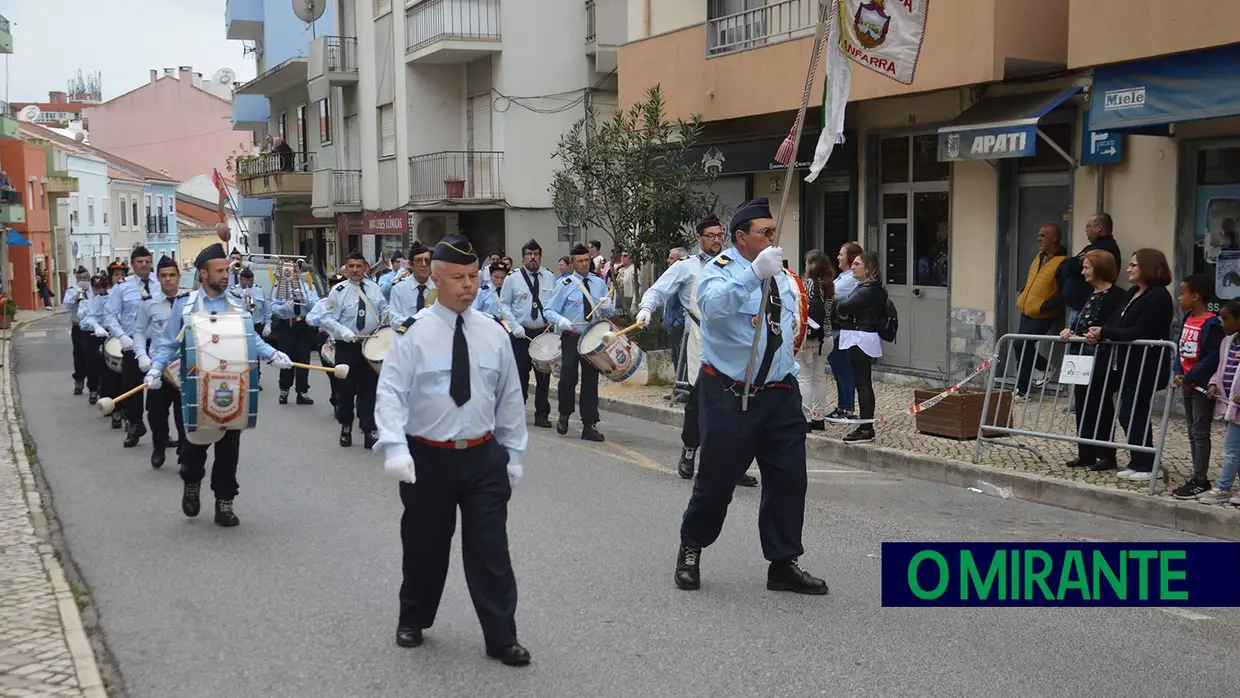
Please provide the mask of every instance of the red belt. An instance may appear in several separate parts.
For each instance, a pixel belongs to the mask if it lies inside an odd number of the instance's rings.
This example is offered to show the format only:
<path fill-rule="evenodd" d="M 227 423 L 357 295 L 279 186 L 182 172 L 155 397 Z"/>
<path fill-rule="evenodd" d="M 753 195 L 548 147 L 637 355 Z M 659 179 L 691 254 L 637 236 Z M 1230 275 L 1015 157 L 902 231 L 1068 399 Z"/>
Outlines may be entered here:
<path fill-rule="evenodd" d="M 744 387 L 744 381 L 737 381 L 726 375 L 719 372 L 712 366 L 708 364 L 702 364 L 701 368 L 703 372 L 709 375 L 718 377 L 727 381 L 731 381 L 733 387 Z M 770 388 L 789 388 L 790 384 L 783 382 L 767 382 L 761 384 L 755 383 L 751 385 L 751 389 L 756 390 Z"/>
<path fill-rule="evenodd" d="M 412 436 L 411 438 L 420 443 L 436 448 L 447 450 L 463 450 L 473 448 L 481 445 L 491 440 L 494 436 L 489 432 L 475 439 L 450 441 L 434 441 L 418 436 Z"/>

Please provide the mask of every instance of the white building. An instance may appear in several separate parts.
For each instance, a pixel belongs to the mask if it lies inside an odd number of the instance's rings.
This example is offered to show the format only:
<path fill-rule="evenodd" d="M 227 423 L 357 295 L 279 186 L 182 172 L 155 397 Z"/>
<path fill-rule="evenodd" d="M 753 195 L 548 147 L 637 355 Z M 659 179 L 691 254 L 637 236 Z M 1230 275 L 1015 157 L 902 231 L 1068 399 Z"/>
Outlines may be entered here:
<path fill-rule="evenodd" d="M 58 150 L 57 157 L 66 156 L 68 174 L 78 180 L 78 190 L 60 203 L 68 209 L 60 211 L 59 222 L 69 221 L 70 252 L 74 267 L 84 266 L 92 272 L 105 268 L 114 256 L 112 232 L 109 223 L 109 185 L 107 164 L 101 159 L 84 153 L 76 154 Z"/>
<path fill-rule="evenodd" d="M 407 246 L 413 238 L 431 245 L 447 233 L 464 232 L 482 253 L 503 250 L 514 257 L 524 241 L 535 237 L 547 251 L 566 250 L 571 241 L 561 235 L 548 188 L 557 165 L 552 157 L 561 136 L 593 105 L 607 114 L 617 104 L 616 47 L 626 36 L 627 12 L 624 0 L 413 0 L 405 5 L 385 0 L 340 0 L 336 35 L 312 40 L 306 58 L 293 57 L 238 88 L 236 95 L 263 95 L 270 101 L 269 120 L 249 125 L 284 137 L 296 153 L 291 171 L 274 173 L 282 164 L 270 156 L 252 161 L 252 172 L 237 171 L 242 195 L 275 200 L 275 250 L 332 255 L 356 249 L 367 251 Z"/>

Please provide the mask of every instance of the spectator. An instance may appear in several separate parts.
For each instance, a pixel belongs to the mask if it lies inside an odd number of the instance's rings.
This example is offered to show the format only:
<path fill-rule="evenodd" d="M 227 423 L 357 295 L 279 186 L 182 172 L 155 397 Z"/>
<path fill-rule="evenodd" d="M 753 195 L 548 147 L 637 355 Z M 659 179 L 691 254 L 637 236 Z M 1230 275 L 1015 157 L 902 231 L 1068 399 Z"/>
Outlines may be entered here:
<path fill-rule="evenodd" d="M 614 289 L 617 312 L 624 314 L 632 314 L 632 306 L 635 300 L 636 292 L 636 269 L 632 263 L 630 253 L 626 251 L 620 251 L 617 257 L 615 265 L 612 269 L 612 284 Z"/>
<path fill-rule="evenodd" d="M 1108 213 L 1097 213 L 1089 218 L 1085 225 L 1085 232 L 1089 243 L 1074 257 L 1066 260 L 1059 266 L 1060 286 L 1064 303 L 1068 310 L 1067 327 L 1075 326 L 1075 317 L 1093 292 L 1093 287 L 1084 281 L 1081 272 L 1084 255 L 1093 250 L 1100 250 L 1110 253 L 1114 258 L 1117 269 L 1121 264 L 1121 257 L 1119 248 L 1113 236 L 1113 219 Z"/>
<path fill-rule="evenodd" d="M 875 412 L 875 395 L 872 383 L 872 363 L 882 357 L 882 343 L 878 331 L 885 315 L 888 295 L 880 279 L 880 268 L 877 256 L 873 253 L 865 252 L 853 259 L 852 269 L 859 284 L 847 297 L 837 302 L 839 322 L 839 349 L 847 352 L 860 410 L 860 420 L 872 420 Z M 872 422 L 867 421 L 858 425 L 855 430 L 844 437 L 845 442 L 852 443 L 874 441 L 875 430 Z"/>
<path fill-rule="evenodd" d="M 804 283 L 808 306 L 809 325 L 804 344 L 796 357 L 799 367 L 798 378 L 803 408 L 808 422 L 807 431 L 825 430 L 824 412 L 826 397 L 826 359 L 833 349 L 834 333 L 831 324 L 831 316 L 834 305 L 833 263 L 822 251 L 814 249 L 806 255 Z"/>
<path fill-rule="evenodd" d="M 1209 274 L 1192 274 L 1179 284 L 1179 306 L 1186 313 L 1181 329 L 1178 360 L 1174 364 L 1176 386 L 1182 388 L 1193 472 L 1190 480 L 1172 493 L 1178 499 L 1195 499 L 1211 490 L 1212 486 L 1207 477 L 1211 453 L 1211 427 L 1214 414 L 1214 398 L 1200 391 L 1205 391 L 1218 366 L 1219 350 L 1223 335 L 1221 322 L 1215 314 L 1206 309 L 1214 288 L 1213 279 Z"/>
<path fill-rule="evenodd" d="M 833 340 L 833 347 L 827 359 L 836 383 L 837 395 L 837 408 L 825 419 L 851 419 L 855 413 L 855 386 L 850 362 L 847 351 L 840 348 L 838 333 Z M 853 264 L 857 257 L 862 254 L 862 248 L 854 242 L 848 242 L 841 246 L 836 259 L 839 273 L 833 281 L 833 289 L 836 307 L 858 287 L 858 281 L 854 275 Z"/>
<path fill-rule="evenodd" d="M 561 280 L 571 275 L 572 271 L 570 257 L 564 256 L 559 259 L 557 265 L 557 281 Z"/>
<path fill-rule="evenodd" d="M 1018 334 L 1031 335 L 1045 335 L 1049 333 L 1063 309 L 1063 298 L 1056 273 L 1066 258 L 1066 251 L 1061 244 L 1062 231 L 1057 224 L 1047 223 L 1040 227 L 1037 235 L 1038 253 L 1030 265 L 1026 282 L 1016 302 L 1020 314 Z M 1046 371 L 1048 364 L 1047 358 L 1038 353 L 1038 343 L 1033 341 L 1020 341 L 1018 350 L 1017 365 L 1018 375 L 1014 400 L 1027 399 L 1032 372 L 1035 367 L 1040 371 Z"/>
<path fill-rule="evenodd" d="M 1224 303 L 1219 313 L 1224 334 L 1220 351 L 1220 363 L 1210 382 L 1208 394 L 1218 400 L 1215 406 L 1215 415 L 1225 420 L 1226 434 L 1223 446 L 1223 468 L 1216 486 L 1199 498 L 1203 504 L 1227 504 L 1240 505 L 1240 496 L 1233 494 L 1234 481 L 1240 468 L 1240 385 L 1235 381 L 1240 365 L 1240 343 L 1234 341 L 1240 329 L 1240 301 L 1230 300 Z"/>
<path fill-rule="evenodd" d="M 295 153 L 289 144 L 283 138 L 275 137 L 272 151 L 278 159 L 280 172 L 293 172 L 296 170 Z"/>
<path fill-rule="evenodd" d="M 597 240 L 589 240 L 587 244 L 588 255 L 590 255 L 593 268 L 593 273 L 607 280 L 606 274 L 608 270 L 606 261 L 601 252 L 601 243 Z"/>

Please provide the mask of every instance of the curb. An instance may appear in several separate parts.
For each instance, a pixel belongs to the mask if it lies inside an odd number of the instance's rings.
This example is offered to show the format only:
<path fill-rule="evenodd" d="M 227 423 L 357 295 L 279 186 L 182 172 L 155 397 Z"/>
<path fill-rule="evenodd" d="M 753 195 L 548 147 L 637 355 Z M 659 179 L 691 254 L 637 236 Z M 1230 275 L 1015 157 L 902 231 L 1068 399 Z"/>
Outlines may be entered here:
<path fill-rule="evenodd" d="M 4 398 L 8 400 L 9 409 L 5 411 L 20 477 L 35 486 L 26 487 L 26 503 L 36 530 L 49 542 L 39 546 L 41 558 L 57 600 L 67 646 L 71 655 L 82 695 L 88 698 L 107 698 L 107 692 L 92 643 L 67 577 L 65 568 L 57 557 L 58 550 L 63 552 L 64 546 L 54 544 L 50 523 L 45 516 L 44 483 L 41 478 L 36 476 L 24 449 L 24 423 L 17 398 L 16 379 L 13 370 L 12 338 L 22 326 L 62 314 L 67 311 L 57 308 L 47 315 L 36 319 L 16 322 L 7 328 L 0 353 L 3 357 L 1 379 L 4 385 Z"/>
<path fill-rule="evenodd" d="M 981 483 L 1008 490 L 1011 497 L 1023 501 L 1185 532 L 1208 537 L 1240 541 L 1240 518 L 1234 513 L 1194 501 L 1180 503 L 1145 494 L 1125 492 L 1053 477 L 1003 470 L 989 466 L 911 453 L 891 448 L 868 445 L 853 445 L 811 434 L 807 439 L 807 455 L 812 458 L 869 470 L 897 474 L 953 486 L 974 487 Z M 677 428 L 682 425 L 683 411 L 636 403 L 600 395 L 600 409 Z"/>

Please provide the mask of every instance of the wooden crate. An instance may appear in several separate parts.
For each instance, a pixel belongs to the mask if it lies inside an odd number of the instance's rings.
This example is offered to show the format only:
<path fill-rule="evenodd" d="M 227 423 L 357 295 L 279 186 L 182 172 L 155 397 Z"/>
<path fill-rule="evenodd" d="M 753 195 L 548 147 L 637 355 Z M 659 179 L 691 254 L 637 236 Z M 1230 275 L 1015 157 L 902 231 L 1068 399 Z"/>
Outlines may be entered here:
<path fill-rule="evenodd" d="M 959 440 L 972 440 L 977 438 L 986 396 L 985 392 L 962 392 L 949 396 L 929 409 L 923 411 L 915 416 L 916 428 L 919 433 Z M 988 426 L 1010 426 L 1012 394 L 1009 390 L 997 390 L 991 394 L 991 406 Z M 916 389 L 914 394 L 917 404 L 932 398 L 942 391 L 923 389 Z"/>

